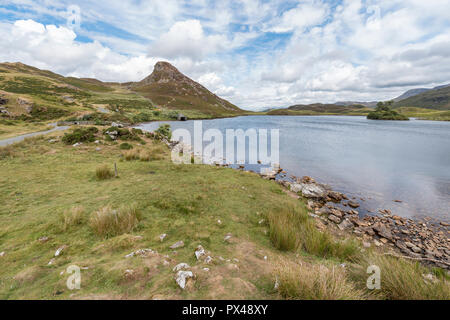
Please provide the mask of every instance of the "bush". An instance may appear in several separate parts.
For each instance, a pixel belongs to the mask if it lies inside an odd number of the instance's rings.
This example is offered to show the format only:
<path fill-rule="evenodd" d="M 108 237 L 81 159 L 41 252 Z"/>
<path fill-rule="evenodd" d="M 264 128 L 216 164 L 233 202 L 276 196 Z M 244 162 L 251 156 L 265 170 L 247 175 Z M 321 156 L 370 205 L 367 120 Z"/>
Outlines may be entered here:
<path fill-rule="evenodd" d="M 64 137 L 62 139 L 63 142 L 68 145 L 72 145 L 76 143 L 87 142 L 93 142 L 97 139 L 95 139 L 95 135 L 98 131 L 99 130 L 95 127 L 91 127 L 87 128 L 78 128 L 72 131 L 72 133 L 65 133 Z"/>
<path fill-rule="evenodd" d="M 81 224 L 83 220 L 84 212 L 84 208 L 81 206 L 77 206 L 75 207 L 74 207 L 69 210 L 67 210 L 63 213 L 62 218 L 63 230 L 65 231 L 71 226 L 73 226 Z"/>
<path fill-rule="evenodd" d="M 90 225 L 94 232 L 99 235 L 105 237 L 117 236 L 122 234 L 131 232 L 135 229 L 139 222 L 141 218 L 140 214 L 135 205 L 130 206 L 125 206 L 118 209 L 113 209 L 109 206 L 104 207 L 97 211 L 92 214 L 90 221 Z"/>
<path fill-rule="evenodd" d="M 122 150 L 129 150 L 133 149 L 133 146 L 131 144 L 127 143 L 123 143 L 118 147 Z"/>
<path fill-rule="evenodd" d="M 172 136 L 171 128 L 169 124 L 163 124 L 155 131 L 156 137 L 157 138 L 162 140 L 163 139 L 165 139 L 170 140 Z"/>
<path fill-rule="evenodd" d="M 360 255 L 360 249 L 358 243 L 353 240 L 348 240 L 340 242 L 334 240 L 329 234 L 320 232 L 315 225 L 315 221 L 308 216 L 306 208 L 301 208 L 290 206 L 270 211 L 267 216 L 267 220 L 269 224 L 269 236 L 274 246 L 278 249 L 284 251 L 290 251 L 303 250 L 308 253 L 323 258 L 335 257 L 341 260 L 348 260 L 355 261 L 359 259 Z"/>
<path fill-rule="evenodd" d="M 364 292 L 356 289 L 353 283 L 347 279 L 346 274 L 344 269 L 339 267 L 334 267 L 328 268 L 322 265 L 304 265 L 282 260 L 277 263 L 275 271 L 275 276 L 278 282 L 278 291 L 284 299 L 312 300 L 358 300 L 364 298 Z"/>
<path fill-rule="evenodd" d="M 133 135 L 143 135 L 143 131 L 141 129 L 133 128 L 132 127 L 131 132 Z"/>
<path fill-rule="evenodd" d="M 99 180 L 104 180 L 109 179 L 115 176 L 114 172 L 106 165 L 104 165 L 102 166 L 97 168 L 96 171 L 96 178 Z"/>
<path fill-rule="evenodd" d="M 374 120 L 409 120 L 409 118 L 403 115 L 396 111 L 391 109 L 393 105 L 393 101 L 390 101 L 385 103 L 381 102 L 378 103 L 376 108 L 375 111 L 369 113 L 367 117 L 367 119 Z"/>

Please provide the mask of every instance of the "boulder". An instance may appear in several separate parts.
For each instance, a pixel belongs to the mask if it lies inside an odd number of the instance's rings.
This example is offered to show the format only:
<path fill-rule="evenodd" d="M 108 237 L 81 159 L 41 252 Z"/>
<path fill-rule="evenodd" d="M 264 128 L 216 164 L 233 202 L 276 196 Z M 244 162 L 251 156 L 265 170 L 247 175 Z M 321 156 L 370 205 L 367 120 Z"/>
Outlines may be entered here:
<path fill-rule="evenodd" d="M 112 121 L 111 127 L 123 128 L 123 125 L 119 123 L 113 122 Z"/>
<path fill-rule="evenodd" d="M 182 270 L 190 269 L 190 266 L 186 263 L 181 263 L 177 265 L 173 268 L 174 273 L 175 272 Z"/>
<path fill-rule="evenodd" d="M 298 193 L 302 191 L 303 185 L 304 184 L 291 184 L 290 186 L 290 190 L 293 192 Z"/>
<path fill-rule="evenodd" d="M 328 219 L 333 222 L 337 224 L 339 224 L 341 221 L 342 220 L 338 217 L 332 214 L 328 216 Z"/>
<path fill-rule="evenodd" d="M 327 193 L 325 189 L 322 186 L 314 184 L 305 184 L 307 185 L 303 185 L 302 191 L 302 195 L 307 198 L 319 198 L 317 199 L 325 198 Z"/>
<path fill-rule="evenodd" d="M 345 230 L 349 229 L 353 227 L 353 223 L 348 219 L 344 219 L 338 226 L 340 230 Z"/>
<path fill-rule="evenodd" d="M 170 246 L 170 249 L 175 249 L 180 248 L 184 246 L 184 242 L 183 241 L 179 241 L 174 244 Z"/>
<path fill-rule="evenodd" d="M 377 223 L 372 227 L 374 231 L 378 233 L 379 236 L 385 238 L 389 240 L 392 240 L 393 236 L 391 231 L 385 226 L 380 223 Z"/>
<path fill-rule="evenodd" d="M 199 245 L 194 253 L 198 261 L 201 257 L 202 257 L 206 255 L 206 253 L 204 249 L 201 245 Z"/>
<path fill-rule="evenodd" d="M 353 208 L 357 208 L 361 206 L 357 203 L 358 202 L 353 201 L 349 201 L 348 200 L 347 205 Z"/>
<path fill-rule="evenodd" d="M 124 257 L 128 258 L 135 257 L 133 256 L 147 257 L 151 255 L 156 254 L 157 252 L 151 249 L 140 249 L 127 255 Z"/>
<path fill-rule="evenodd" d="M 225 243 L 226 242 L 229 242 L 232 237 L 232 235 L 230 234 L 226 234 L 224 238 Z"/>
<path fill-rule="evenodd" d="M 44 243 L 48 241 L 49 239 L 49 237 L 45 236 L 41 237 L 37 240 L 41 243 Z"/>
<path fill-rule="evenodd" d="M 343 194 L 339 192 L 333 191 L 329 191 L 327 195 L 327 196 L 332 199 L 330 200 L 337 202 L 341 202 L 344 198 L 343 199 Z"/>
<path fill-rule="evenodd" d="M 186 283 L 188 279 L 194 278 L 194 275 L 192 271 L 178 271 L 178 272 L 175 278 L 176 282 L 180 287 L 180 288 L 184 290 L 186 287 Z"/>
<path fill-rule="evenodd" d="M 331 209 L 332 208 L 326 207 L 328 206 L 324 206 L 318 210 L 317 213 L 317 214 L 322 215 L 328 215 L 333 213 Z"/>
<path fill-rule="evenodd" d="M 64 250 L 68 247 L 67 245 L 63 245 L 63 246 L 57 249 L 54 255 L 56 257 L 60 256 L 62 254 L 63 250 Z"/>
<path fill-rule="evenodd" d="M 421 253 L 422 251 L 422 249 L 421 249 L 417 246 L 409 242 L 405 242 L 405 245 L 413 252 L 417 254 Z"/>

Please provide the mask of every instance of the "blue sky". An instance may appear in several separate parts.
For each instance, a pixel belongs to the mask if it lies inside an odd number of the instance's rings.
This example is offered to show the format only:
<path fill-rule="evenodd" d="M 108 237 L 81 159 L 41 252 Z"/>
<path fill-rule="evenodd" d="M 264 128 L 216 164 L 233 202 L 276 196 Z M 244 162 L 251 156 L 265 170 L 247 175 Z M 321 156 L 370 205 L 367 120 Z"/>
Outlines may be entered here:
<path fill-rule="evenodd" d="M 414 87 L 430 87 L 450 82 L 450 0 L 409 1 L 391 0 L 361 0 L 321 1 L 317 0 L 287 1 L 246 0 L 220 1 L 205 0 L 93 1 L 19 0 L 14 1 L 0 0 L 0 30 L 4 44 L 0 49 L 0 61 L 19 61 L 66 75 L 96 78 L 107 81 L 137 81 L 148 75 L 157 61 L 162 60 L 171 62 L 187 75 L 200 82 L 219 95 L 246 109 L 256 109 L 287 106 L 298 103 L 331 102 L 346 100 L 388 100 Z"/>

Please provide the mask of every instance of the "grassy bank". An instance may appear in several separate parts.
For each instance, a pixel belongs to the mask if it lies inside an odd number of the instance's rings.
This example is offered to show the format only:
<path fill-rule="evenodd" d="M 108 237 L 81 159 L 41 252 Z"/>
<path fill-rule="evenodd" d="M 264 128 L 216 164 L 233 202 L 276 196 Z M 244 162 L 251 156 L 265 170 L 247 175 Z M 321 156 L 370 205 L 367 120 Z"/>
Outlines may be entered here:
<path fill-rule="evenodd" d="M 126 142 L 132 148 L 120 149 L 121 142 L 108 142 L 102 139 L 102 127 L 95 136 L 101 143 L 86 142 L 77 147 L 60 142 L 50 143 L 50 138 L 61 137 L 61 133 L 31 139 L 0 150 L 0 252 L 4 253 L 0 258 L 0 299 L 7 299 L 216 299 L 353 299 L 450 298 L 445 273 L 435 272 L 436 284 L 423 284 L 422 274 L 433 272 L 404 260 L 400 266 L 392 263 L 383 263 L 383 272 L 392 272 L 391 266 L 404 275 L 403 287 L 397 288 L 394 279 L 388 278 L 384 291 L 374 292 L 366 289 L 364 269 L 369 262 L 365 257 L 379 255 L 362 248 L 358 241 L 334 236 L 316 228 L 316 221 L 308 215 L 304 202 L 289 195 L 276 183 L 262 179 L 256 174 L 212 166 L 172 164 L 167 146 L 143 136 Z M 175 283 L 173 267 L 182 262 L 189 264 L 196 277 L 184 291 Z M 67 290 L 67 268 L 72 265 L 81 266 L 81 290 Z M 208 264 L 196 259 L 194 252 L 200 243 L 213 260 Z M 124 257 L 132 252 L 149 248 L 158 251 L 147 256 Z M 173 250 L 169 247 L 178 241 L 184 241 L 184 246 Z M 62 247 L 61 254 L 55 257 L 55 251 Z M 114 162 L 119 170 L 116 178 Z M 161 242 L 160 234 L 168 234 Z"/>

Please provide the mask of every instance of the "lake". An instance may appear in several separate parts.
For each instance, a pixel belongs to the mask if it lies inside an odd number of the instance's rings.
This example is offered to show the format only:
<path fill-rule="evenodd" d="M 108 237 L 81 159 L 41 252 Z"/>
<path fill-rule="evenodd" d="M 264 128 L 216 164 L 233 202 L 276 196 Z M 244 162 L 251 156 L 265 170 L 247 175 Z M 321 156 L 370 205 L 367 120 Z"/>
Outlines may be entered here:
<path fill-rule="evenodd" d="M 407 217 L 422 217 L 429 216 L 436 219 L 450 221 L 450 122 L 424 121 L 415 120 L 407 121 L 378 121 L 368 120 L 364 117 L 330 116 L 250 116 L 243 117 L 209 120 L 203 120 L 203 129 L 216 128 L 223 132 L 227 129 L 280 129 L 280 165 L 289 175 L 314 177 L 318 182 L 328 184 L 335 190 L 356 198 L 361 204 L 360 213 L 374 213 L 381 209 L 389 209 L 395 214 Z M 193 131 L 193 121 L 186 122 L 156 122 L 139 125 L 142 129 L 152 131 L 158 128 L 161 123 L 169 123 L 173 129 L 184 128 Z M 393 202 L 400 199 L 402 203 Z"/>

